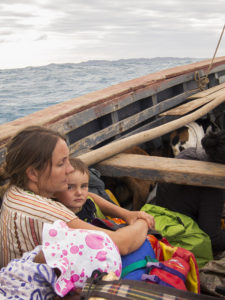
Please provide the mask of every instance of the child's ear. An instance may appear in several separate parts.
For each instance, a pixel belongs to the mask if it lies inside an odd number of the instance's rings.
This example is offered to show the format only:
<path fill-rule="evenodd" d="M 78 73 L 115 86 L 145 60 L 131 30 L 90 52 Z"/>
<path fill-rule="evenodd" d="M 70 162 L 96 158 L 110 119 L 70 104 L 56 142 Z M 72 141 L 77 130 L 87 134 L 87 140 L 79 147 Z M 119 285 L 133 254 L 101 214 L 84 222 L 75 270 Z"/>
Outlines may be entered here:
<path fill-rule="evenodd" d="M 38 182 L 38 172 L 33 166 L 29 166 L 26 170 L 26 174 L 29 180 L 36 183 Z"/>

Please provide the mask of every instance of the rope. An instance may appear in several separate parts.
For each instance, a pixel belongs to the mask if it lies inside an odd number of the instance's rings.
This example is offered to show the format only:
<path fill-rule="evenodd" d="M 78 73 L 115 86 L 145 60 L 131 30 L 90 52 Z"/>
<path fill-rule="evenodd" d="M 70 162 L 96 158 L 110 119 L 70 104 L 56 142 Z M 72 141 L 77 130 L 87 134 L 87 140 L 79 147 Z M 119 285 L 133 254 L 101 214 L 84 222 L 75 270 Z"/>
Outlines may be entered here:
<path fill-rule="evenodd" d="M 212 67 L 213 62 L 215 58 L 216 54 L 222 39 L 223 34 L 225 29 L 225 25 L 224 25 L 220 36 L 219 40 L 217 44 L 217 46 L 212 59 L 211 62 L 211 63 L 206 74 L 207 78 L 208 76 L 208 75 Z"/>
<path fill-rule="evenodd" d="M 199 73 L 197 70 L 194 74 L 194 79 L 198 84 L 198 88 L 194 90 L 196 90 L 200 89 L 201 91 L 205 90 L 209 82 L 208 75 L 206 75 L 202 77 L 200 77 Z"/>
<path fill-rule="evenodd" d="M 198 71 L 195 72 L 194 77 L 195 80 L 198 84 L 198 89 L 202 90 L 206 89 L 206 87 L 209 82 L 208 75 L 211 69 L 217 52 L 220 45 L 225 28 L 225 25 L 224 25 L 216 48 L 212 59 L 205 76 L 201 77 L 200 76 Z"/>

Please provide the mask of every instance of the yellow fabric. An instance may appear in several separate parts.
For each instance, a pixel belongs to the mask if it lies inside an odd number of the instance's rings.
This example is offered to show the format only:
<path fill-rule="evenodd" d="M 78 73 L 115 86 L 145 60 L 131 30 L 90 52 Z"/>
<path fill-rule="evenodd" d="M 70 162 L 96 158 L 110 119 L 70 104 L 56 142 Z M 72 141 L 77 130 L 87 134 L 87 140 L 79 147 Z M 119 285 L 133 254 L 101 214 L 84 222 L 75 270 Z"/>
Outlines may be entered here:
<path fill-rule="evenodd" d="M 97 217 L 101 219 L 105 219 L 105 217 L 98 205 L 97 205 L 92 197 L 88 196 L 89 199 L 94 203 L 96 210 L 96 217 Z"/>
<path fill-rule="evenodd" d="M 224 231 L 225 227 L 225 220 L 223 219 L 221 219 L 221 229 L 223 229 Z"/>
<path fill-rule="evenodd" d="M 197 283 L 199 279 L 198 278 L 196 271 L 195 264 L 191 256 L 189 262 L 190 266 L 190 270 L 187 276 L 186 283 L 187 289 L 192 292 L 197 293 L 198 293 L 198 288 Z"/>
<path fill-rule="evenodd" d="M 191 256 L 189 259 L 190 270 L 187 275 L 186 282 L 186 286 L 189 291 L 196 293 L 198 293 L 198 282 L 199 280 L 196 269 L 196 266 Z M 176 251 L 177 249 L 177 247 L 172 247 L 167 245 L 162 242 L 159 241 L 163 254 L 164 261 L 171 259 L 171 258 Z"/>
<path fill-rule="evenodd" d="M 105 216 L 104 215 L 97 204 L 94 202 L 96 209 L 96 216 L 101 219 L 105 219 Z"/>
<path fill-rule="evenodd" d="M 175 251 L 176 251 L 177 247 L 171 247 L 167 245 L 162 242 L 159 241 L 163 254 L 163 257 L 165 261 L 171 258 Z"/>
<path fill-rule="evenodd" d="M 119 206 L 120 206 L 120 205 L 118 201 L 114 195 L 110 190 L 106 189 L 105 191 L 108 195 L 110 198 L 114 203 L 115 204 Z"/>
<path fill-rule="evenodd" d="M 120 205 L 113 193 L 109 190 L 107 189 L 105 189 L 105 191 L 108 195 L 111 200 L 112 200 L 115 205 L 120 206 Z M 113 220 L 113 218 L 109 216 L 107 216 L 108 219 Z"/>

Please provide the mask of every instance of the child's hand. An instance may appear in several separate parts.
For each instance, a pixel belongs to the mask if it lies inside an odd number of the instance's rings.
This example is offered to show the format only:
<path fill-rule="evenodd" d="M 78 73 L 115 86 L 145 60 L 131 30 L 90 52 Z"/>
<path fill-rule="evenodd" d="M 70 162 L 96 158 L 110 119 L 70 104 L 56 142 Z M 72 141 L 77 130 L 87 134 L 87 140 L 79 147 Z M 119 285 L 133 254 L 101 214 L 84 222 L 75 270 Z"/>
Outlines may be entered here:
<path fill-rule="evenodd" d="M 138 219 L 142 219 L 146 221 L 149 229 L 155 229 L 155 222 L 154 217 L 143 211 L 129 211 L 129 212 L 126 216 L 126 220 L 125 220 L 128 224 L 132 224 Z"/>

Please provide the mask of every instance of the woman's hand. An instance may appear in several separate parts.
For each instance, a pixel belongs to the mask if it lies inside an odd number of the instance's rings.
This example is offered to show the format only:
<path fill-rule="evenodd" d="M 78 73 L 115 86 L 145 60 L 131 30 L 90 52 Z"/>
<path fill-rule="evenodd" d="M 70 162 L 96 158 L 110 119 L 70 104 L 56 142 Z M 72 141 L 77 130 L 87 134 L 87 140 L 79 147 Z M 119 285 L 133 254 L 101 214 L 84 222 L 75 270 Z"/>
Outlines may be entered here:
<path fill-rule="evenodd" d="M 142 219 L 146 221 L 149 229 L 155 229 L 155 222 L 154 217 L 147 213 L 143 211 L 128 211 L 128 212 L 125 217 L 125 222 L 126 220 L 127 224 L 132 224 L 138 219 Z"/>
<path fill-rule="evenodd" d="M 123 219 L 129 225 L 131 225 L 135 223 L 138 219 L 142 219 L 146 221 L 149 229 L 155 229 L 155 224 L 154 217 L 143 211 L 130 211 L 114 204 L 113 204 L 99 196 L 93 193 L 88 192 L 90 193 L 89 194 L 100 208 L 104 215 L 107 216 L 119 218 Z"/>

